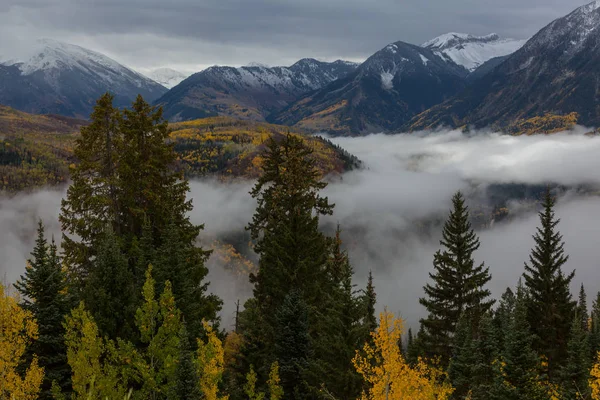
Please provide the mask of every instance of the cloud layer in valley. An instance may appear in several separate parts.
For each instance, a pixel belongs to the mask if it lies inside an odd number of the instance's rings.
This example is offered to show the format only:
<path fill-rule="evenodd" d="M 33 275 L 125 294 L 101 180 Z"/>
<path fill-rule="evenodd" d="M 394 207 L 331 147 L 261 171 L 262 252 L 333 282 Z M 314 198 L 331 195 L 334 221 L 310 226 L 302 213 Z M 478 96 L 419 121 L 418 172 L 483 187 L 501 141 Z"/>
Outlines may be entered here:
<path fill-rule="evenodd" d="M 600 185 L 600 159 L 600 137 L 584 136 L 585 129 L 581 128 L 574 133 L 541 136 L 516 137 L 485 133 L 466 136 L 456 131 L 425 135 L 373 135 L 362 138 L 337 138 L 332 140 L 365 161 L 365 169 L 347 173 L 332 180 L 325 193 L 336 206 L 334 216 L 323 219 L 324 229 L 330 230 L 340 222 L 360 287 L 364 286 L 369 269 L 373 271 L 380 305 L 401 313 L 413 326 L 423 311 L 417 300 L 432 268 L 432 255 L 439 247 L 439 224 L 449 211 L 451 195 L 459 189 L 467 193 L 474 208 L 482 206 L 487 213 L 493 205 L 487 189 L 493 184 L 547 185 L 560 184 L 567 188 L 558 201 L 557 212 L 562 221 L 559 227 L 566 241 L 566 250 L 571 256 L 567 268 L 577 270 L 574 287 L 584 281 L 591 295 L 600 288 L 596 250 L 600 245 L 600 199 L 593 194 Z M 0 201 L 0 272 L 13 282 L 23 270 L 26 257 L 32 247 L 36 221 L 41 217 L 54 233 L 58 234 L 57 213 L 63 191 L 43 191 Z M 482 247 L 476 254 L 476 261 L 485 261 L 493 275 L 490 287 L 497 298 L 507 286 L 516 285 L 533 243 L 532 235 L 538 222 L 534 207 L 513 201 L 508 204 L 515 217 L 479 231 Z M 208 247 L 214 238 L 240 233 L 251 217 L 255 203 L 248 193 L 253 183 L 224 184 L 212 181 L 193 181 L 190 187 L 194 201 L 193 222 L 206 224 L 201 243 Z M 252 293 L 246 282 L 223 272 L 218 262 L 212 261 L 211 289 L 225 299 L 224 319 L 230 319 L 237 298 L 243 299 Z M 585 186 L 585 192 L 576 189 Z"/>
<path fill-rule="evenodd" d="M 186 71 L 197 71 L 209 65 L 241 65 L 253 61 L 276 65 L 286 65 L 304 57 L 362 60 L 390 42 L 399 40 L 419 44 L 443 33 L 456 31 L 477 34 L 497 33 L 504 36 L 525 39 L 556 18 L 564 15 L 585 2 L 581 0 L 505 0 L 501 2 L 490 0 L 479 0 L 475 8 L 472 0 L 435 1 L 355 0 L 302 1 L 286 0 L 251 0 L 242 2 L 230 0 L 175 0 L 171 1 L 145 0 L 100 1 L 90 0 L 3 0 L 0 4 L 0 56 L 28 46 L 24 41 L 45 37 L 66 41 L 103 52 L 134 68 L 153 68 L 167 66 Z"/>

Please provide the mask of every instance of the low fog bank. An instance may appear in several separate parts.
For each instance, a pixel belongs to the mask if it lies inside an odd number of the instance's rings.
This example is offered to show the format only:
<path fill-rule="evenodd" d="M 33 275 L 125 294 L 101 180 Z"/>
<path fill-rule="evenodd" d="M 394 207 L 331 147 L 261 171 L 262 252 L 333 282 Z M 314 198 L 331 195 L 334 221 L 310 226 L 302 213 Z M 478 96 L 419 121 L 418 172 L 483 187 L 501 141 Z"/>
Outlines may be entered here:
<path fill-rule="evenodd" d="M 582 129 L 576 133 L 547 136 L 512 137 L 489 133 L 466 135 L 454 131 L 423 135 L 373 135 L 361 138 L 331 138 L 338 144 L 365 162 L 365 169 L 350 172 L 332 180 L 325 193 L 336 205 L 333 216 L 323 219 L 323 228 L 330 232 L 339 222 L 356 272 L 356 282 L 359 288 L 364 287 L 369 270 L 373 270 L 379 305 L 402 314 L 413 327 L 425 310 L 417 303 L 432 267 L 433 254 L 439 247 L 440 224 L 448 213 L 451 195 L 458 190 L 466 192 L 473 210 L 482 205 L 487 213 L 493 205 L 488 190 L 492 184 L 511 184 L 534 185 L 558 184 L 568 188 L 576 188 L 585 185 L 586 191 L 571 190 L 561 194 L 556 213 L 563 221 L 558 225 L 566 242 L 565 249 L 571 257 L 566 268 L 577 270 L 573 291 L 584 281 L 590 297 L 600 288 L 600 273 L 596 272 L 597 264 L 595 250 L 600 247 L 600 198 L 593 195 L 600 182 L 600 138 L 584 136 Z M 58 210 L 64 190 L 47 190 L 0 200 L 0 272 L 11 283 L 21 274 L 33 244 L 36 221 L 41 217 L 50 231 L 59 239 Z M 509 286 L 516 285 L 533 243 L 532 235 L 538 222 L 534 206 L 510 201 L 509 208 L 513 217 L 480 230 L 481 248 L 476 254 L 477 261 L 485 261 L 493 275 L 490 288 L 496 298 Z M 190 182 L 194 208 L 192 222 L 206 224 L 200 241 L 204 247 L 210 247 L 215 239 L 242 235 L 257 203 L 249 195 L 252 182 L 228 184 L 208 180 Z M 237 299 L 243 301 L 252 294 L 246 278 L 227 271 L 216 257 L 209 262 L 211 290 L 224 299 L 224 326 L 231 324 Z"/>

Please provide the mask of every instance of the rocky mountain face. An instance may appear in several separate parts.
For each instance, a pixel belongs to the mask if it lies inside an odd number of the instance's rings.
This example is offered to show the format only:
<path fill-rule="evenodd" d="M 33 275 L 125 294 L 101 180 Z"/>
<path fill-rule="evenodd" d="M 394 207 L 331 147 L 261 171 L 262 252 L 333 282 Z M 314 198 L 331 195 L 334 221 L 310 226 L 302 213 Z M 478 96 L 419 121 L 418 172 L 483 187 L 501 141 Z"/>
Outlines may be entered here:
<path fill-rule="evenodd" d="M 301 98 L 281 112 L 269 117 L 270 121 L 318 131 L 324 131 L 335 134 L 360 134 L 393 130 L 399 128 L 413 116 L 453 96 L 465 87 L 465 79 L 468 74 L 467 69 L 443 58 L 430 49 L 402 42 L 396 42 L 385 47 L 370 57 L 351 74 Z"/>
<path fill-rule="evenodd" d="M 237 68 L 231 67 L 215 66 L 194 74 L 182 82 L 155 102 L 164 106 L 165 116 L 172 121 L 176 121 L 220 115 L 261 121 L 274 112 L 279 111 L 306 93 L 320 88 L 348 74 L 357 68 L 357 64 L 345 61 L 323 62 L 312 59 L 303 59 L 289 67 L 268 67 L 260 65 L 253 65 Z"/>
<path fill-rule="evenodd" d="M 541 30 L 521 48 L 454 98 L 415 117 L 406 127 L 414 130 L 427 129 L 442 125 L 457 127 L 465 126 L 482 127 L 490 126 L 509 131 L 511 126 L 535 119 L 539 122 L 549 119 L 557 120 L 561 116 L 569 120 L 576 116 L 577 123 L 592 126 L 600 126 L 600 68 L 600 1 L 595 1 L 577 9 L 565 17 L 557 19 Z"/>
<path fill-rule="evenodd" d="M 0 103 L 27 112 L 43 114 L 57 114 L 76 117 L 88 117 L 98 97 L 109 90 L 115 95 L 115 105 L 120 106 L 129 105 L 139 93 L 148 101 L 153 101 L 167 91 L 165 87 L 101 54 L 81 47 L 52 40 L 39 40 L 29 56 L 21 59 L 12 59 L 5 57 L 0 62 Z"/>

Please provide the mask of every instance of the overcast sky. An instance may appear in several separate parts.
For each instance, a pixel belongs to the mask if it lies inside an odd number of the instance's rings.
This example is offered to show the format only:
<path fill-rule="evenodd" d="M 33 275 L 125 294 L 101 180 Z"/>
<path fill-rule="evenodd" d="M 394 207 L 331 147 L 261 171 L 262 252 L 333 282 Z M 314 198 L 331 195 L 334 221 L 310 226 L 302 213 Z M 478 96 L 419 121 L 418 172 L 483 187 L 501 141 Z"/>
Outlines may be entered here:
<path fill-rule="evenodd" d="M 42 37 L 54 38 L 100 51 L 129 66 L 141 70 L 163 67 L 195 72 L 211 65 L 243 65 L 253 61 L 273 65 L 288 65 L 304 56 L 330 60 L 339 58 L 360 61 L 389 43 L 400 40 L 418 44 L 446 32 L 462 32 L 474 34 L 498 33 L 503 36 L 521 39 L 527 38 L 554 19 L 587 2 L 582 0 L 314 0 L 0 0 L 0 56 L 26 47 L 28 41 Z"/>

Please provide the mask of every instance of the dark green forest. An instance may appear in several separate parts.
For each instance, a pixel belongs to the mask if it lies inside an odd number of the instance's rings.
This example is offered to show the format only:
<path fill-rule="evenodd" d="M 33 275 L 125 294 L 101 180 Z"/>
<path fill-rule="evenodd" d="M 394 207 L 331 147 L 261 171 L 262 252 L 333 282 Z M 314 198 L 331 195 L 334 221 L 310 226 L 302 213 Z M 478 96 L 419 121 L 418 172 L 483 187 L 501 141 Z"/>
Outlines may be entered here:
<path fill-rule="evenodd" d="M 25 272 L 12 288 L 0 287 L 0 399 L 229 399 L 233 400 L 376 399 L 600 399 L 600 292 L 589 304 L 584 286 L 575 294 L 569 289 L 576 272 L 569 270 L 552 190 L 546 190 L 539 203 L 539 221 L 529 259 L 524 260 L 522 278 L 495 300 L 488 289 L 492 277 L 486 264 L 473 261 L 480 245 L 464 196 L 459 192 L 447 201 L 450 211 L 443 227 L 439 249 L 432 257 L 431 269 L 419 302 L 426 311 L 418 329 L 405 329 L 403 321 L 378 303 L 372 275 L 364 287 L 354 284 L 354 268 L 342 240 L 343 225 L 331 237 L 319 229 L 320 217 L 335 214 L 335 205 L 323 195 L 322 160 L 300 135 L 282 133 L 266 138 L 258 176 L 249 195 L 258 205 L 246 228 L 259 258 L 257 269 L 249 275 L 254 294 L 236 314 L 235 329 L 226 329 L 220 322 L 221 299 L 211 293 L 207 264 L 212 252 L 199 247 L 197 239 L 204 227 L 190 222 L 189 213 L 194 206 L 188 197 L 189 185 L 181 168 L 176 168 L 178 143 L 168 140 L 171 132 L 161 110 L 138 97 L 128 110 L 115 108 L 111 94 L 99 98 L 88 125 L 82 126 L 72 154 L 79 162 L 70 166 L 71 183 L 63 200 L 59 219 L 63 232 L 58 249 L 57 238 L 48 238 L 41 220 Z M 28 157 L 32 155 L 11 151 L 3 157 Z"/>

